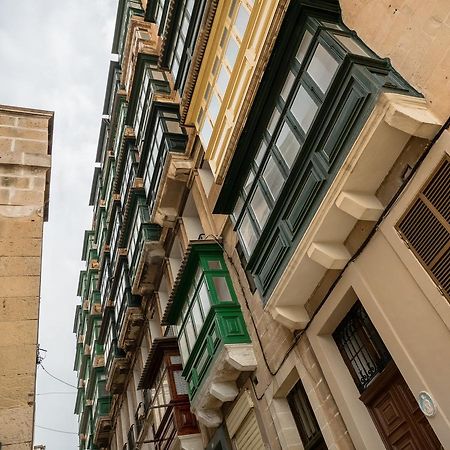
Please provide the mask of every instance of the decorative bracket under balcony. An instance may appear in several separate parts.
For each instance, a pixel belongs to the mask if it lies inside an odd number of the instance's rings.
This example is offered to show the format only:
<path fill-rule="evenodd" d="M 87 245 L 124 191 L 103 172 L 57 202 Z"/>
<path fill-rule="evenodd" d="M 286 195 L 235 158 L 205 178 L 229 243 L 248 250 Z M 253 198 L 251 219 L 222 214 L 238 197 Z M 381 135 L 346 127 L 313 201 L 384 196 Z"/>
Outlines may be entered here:
<path fill-rule="evenodd" d="M 135 307 L 127 306 L 125 311 L 121 328 L 118 340 L 118 346 L 123 349 L 127 350 L 135 346 L 145 319 L 141 307 Z"/>
<path fill-rule="evenodd" d="M 345 243 L 358 220 L 377 222 L 384 210 L 384 206 L 376 196 L 378 189 L 412 136 L 431 139 L 439 129 L 440 123 L 428 108 L 425 100 L 421 98 L 391 93 L 381 93 L 375 106 L 342 165 L 343 169 L 338 172 L 307 229 L 296 246 L 267 301 L 266 308 L 272 315 L 274 319 L 290 329 L 304 329 L 311 318 L 304 307 L 328 270 L 342 270 L 352 257 Z"/>
<path fill-rule="evenodd" d="M 225 344 L 219 352 L 201 386 L 191 401 L 192 410 L 202 424 L 210 428 L 218 427 L 222 423 L 223 419 L 221 409 L 222 404 L 226 402 L 233 401 L 237 396 L 239 392 L 235 382 L 242 372 L 250 372 L 255 370 L 257 363 L 252 344 Z"/>

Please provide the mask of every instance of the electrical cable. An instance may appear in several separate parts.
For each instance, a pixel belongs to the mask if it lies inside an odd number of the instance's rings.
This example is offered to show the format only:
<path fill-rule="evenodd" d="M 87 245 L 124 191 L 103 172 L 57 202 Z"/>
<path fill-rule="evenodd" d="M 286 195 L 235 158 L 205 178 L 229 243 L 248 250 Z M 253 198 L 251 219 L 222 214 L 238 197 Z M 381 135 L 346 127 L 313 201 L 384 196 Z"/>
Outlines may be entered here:
<path fill-rule="evenodd" d="M 77 386 L 71 384 L 55 376 L 48 371 L 47 370 L 43 365 L 42 363 L 43 362 L 39 363 L 40 367 L 50 376 L 58 381 L 59 381 L 64 384 L 75 389 L 77 389 Z"/>
<path fill-rule="evenodd" d="M 37 428 L 42 429 L 48 431 L 56 432 L 65 434 L 78 435 L 78 433 L 74 432 L 67 431 L 55 429 L 47 427 L 36 425 L 34 426 Z"/>
<path fill-rule="evenodd" d="M 47 395 L 59 395 L 68 394 L 72 395 L 77 393 L 73 391 L 71 392 L 58 392 L 54 391 L 56 392 L 48 392 L 40 393 L 36 393 L 36 396 Z"/>

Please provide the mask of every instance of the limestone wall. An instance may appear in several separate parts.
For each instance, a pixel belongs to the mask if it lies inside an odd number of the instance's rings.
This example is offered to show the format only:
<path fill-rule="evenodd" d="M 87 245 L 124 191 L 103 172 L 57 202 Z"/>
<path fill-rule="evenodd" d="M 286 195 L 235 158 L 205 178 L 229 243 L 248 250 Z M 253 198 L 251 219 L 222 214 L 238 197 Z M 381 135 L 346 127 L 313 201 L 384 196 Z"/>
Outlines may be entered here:
<path fill-rule="evenodd" d="M 367 45 L 381 57 L 389 57 L 395 69 L 413 86 L 424 95 L 433 111 L 443 122 L 450 116 L 450 2 L 446 0 L 340 0 L 344 22 L 349 28 L 354 29 Z"/>
<path fill-rule="evenodd" d="M 15 444 L 9 448 L 20 450 L 31 449 L 33 434 L 36 366 L 36 351 L 38 332 L 40 279 L 43 224 L 47 216 L 48 190 L 53 113 L 5 106 L 0 106 L 0 443 L 4 446 Z"/>

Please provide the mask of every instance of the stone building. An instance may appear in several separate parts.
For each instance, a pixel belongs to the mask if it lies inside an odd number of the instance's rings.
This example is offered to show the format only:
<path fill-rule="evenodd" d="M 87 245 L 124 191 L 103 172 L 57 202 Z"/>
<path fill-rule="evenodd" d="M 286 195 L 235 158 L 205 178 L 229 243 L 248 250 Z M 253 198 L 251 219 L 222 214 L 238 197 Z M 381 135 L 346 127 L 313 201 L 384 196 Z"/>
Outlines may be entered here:
<path fill-rule="evenodd" d="M 450 107 L 450 5 L 447 0 L 364 1 L 360 0 L 167 0 L 129 1 L 120 1 L 112 50 L 119 56 L 110 66 L 90 201 L 94 209 L 92 229 L 85 232 L 83 256 L 87 268 L 80 275 L 74 331 L 78 337 L 75 365 L 80 380 L 75 411 L 79 416 L 80 449 L 353 449 L 414 448 L 431 450 L 450 447 L 450 396 L 446 381 L 450 376 L 450 135 L 448 130 Z"/>
<path fill-rule="evenodd" d="M 48 219 L 49 191 L 53 122 L 53 112 L 0 105 L 0 448 L 20 450 L 32 449 L 34 422 L 36 367 L 40 294 L 41 252 L 42 248 L 43 224 Z"/>

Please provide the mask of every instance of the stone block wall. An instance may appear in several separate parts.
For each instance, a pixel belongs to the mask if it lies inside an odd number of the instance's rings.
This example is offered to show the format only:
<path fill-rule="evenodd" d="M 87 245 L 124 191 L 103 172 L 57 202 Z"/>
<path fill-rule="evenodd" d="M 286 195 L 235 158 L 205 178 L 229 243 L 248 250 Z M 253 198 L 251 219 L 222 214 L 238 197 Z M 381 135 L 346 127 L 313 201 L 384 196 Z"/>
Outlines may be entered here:
<path fill-rule="evenodd" d="M 0 105 L 0 376 L 0 443 L 5 447 L 23 450 L 32 448 L 34 417 L 35 388 L 40 289 L 41 258 L 43 223 L 47 217 L 53 119 L 54 113 Z"/>

